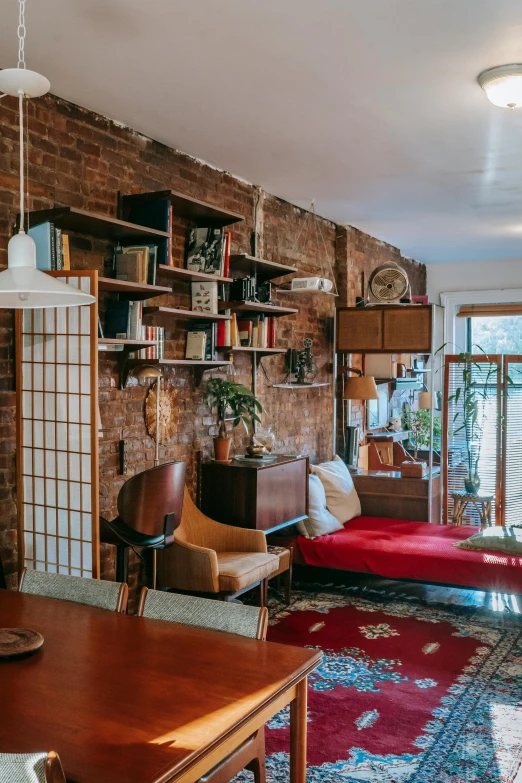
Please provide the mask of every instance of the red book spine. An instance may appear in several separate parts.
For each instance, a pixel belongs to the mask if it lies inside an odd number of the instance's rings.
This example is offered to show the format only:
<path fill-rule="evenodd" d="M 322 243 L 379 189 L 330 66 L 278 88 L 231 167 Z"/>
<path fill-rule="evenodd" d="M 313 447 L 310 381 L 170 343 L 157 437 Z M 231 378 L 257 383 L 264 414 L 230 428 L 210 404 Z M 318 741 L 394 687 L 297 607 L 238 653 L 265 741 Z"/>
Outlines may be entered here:
<path fill-rule="evenodd" d="M 268 333 L 268 348 L 275 348 L 275 317 L 268 317 L 269 322 L 267 327 Z"/>
<path fill-rule="evenodd" d="M 223 347 L 226 345 L 225 340 L 225 321 L 218 322 L 217 335 L 217 347 Z"/>
<path fill-rule="evenodd" d="M 231 237 L 231 232 L 225 232 L 225 242 L 224 263 L 223 274 L 225 277 L 229 277 L 230 269 L 230 259 Z"/>

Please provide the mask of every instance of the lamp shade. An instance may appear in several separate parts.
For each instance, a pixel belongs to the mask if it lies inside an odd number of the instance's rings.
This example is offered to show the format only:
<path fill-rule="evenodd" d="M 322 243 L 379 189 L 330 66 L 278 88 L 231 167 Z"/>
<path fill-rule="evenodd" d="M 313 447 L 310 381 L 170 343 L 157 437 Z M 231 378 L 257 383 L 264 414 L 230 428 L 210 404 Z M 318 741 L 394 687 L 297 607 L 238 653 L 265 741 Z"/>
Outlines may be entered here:
<path fill-rule="evenodd" d="M 478 77 L 478 81 L 491 103 L 499 107 L 513 109 L 518 108 L 522 106 L 522 64 L 516 63 L 492 68 L 482 72 Z"/>
<path fill-rule="evenodd" d="M 163 377 L 163 374 L 159 368 L 151 365 L 143 365 L 131 370 L 134 377 L 138 379 L 147 378 L 159 378 Z"/>
<path fill-rule="evenodd" d="M 424 391 L 419 393 L 418 401 L 418 405 L 419 409 L 424 410 L 430 410 L 432 406 L 431 403 L 431 393 L 428 391 Z"/>
<path fill-rule="evenodd" d="M 36 267 L 36 248 L 33 238 L 21 231 L 9 240 L 8 249 L 8 268 L 0 273 L 0 309 L 26 309 L 77 306 L 94 303 L 95 297 L 40 271 Z"/>
<path fill-rule="evenodd" d="M 347 377 L 345 383 L 343 398 L 351 400 L 365 400 L 380 399 L 374 377 L 370 376 Z"/>

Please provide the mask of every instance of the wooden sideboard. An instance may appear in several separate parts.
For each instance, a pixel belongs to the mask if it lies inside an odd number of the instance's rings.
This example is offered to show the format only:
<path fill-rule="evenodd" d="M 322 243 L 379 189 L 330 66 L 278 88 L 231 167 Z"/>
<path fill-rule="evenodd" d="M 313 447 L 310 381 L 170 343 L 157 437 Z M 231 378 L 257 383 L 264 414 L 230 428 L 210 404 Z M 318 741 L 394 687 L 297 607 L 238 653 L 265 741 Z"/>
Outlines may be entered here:
<path fill-rule="evenodd" d="M 352 478 L 361 502 L 362 514 L 368 516 L 397 518 L 409 521 L 421 521 L 439 523 L 441 516 L 441 482 L 440 473 L 437 468 L 432 480 L 432 492 L 431 505 L 429 499 L 429 478 L 412 478 L 402 477 L 400 472 L 390 471 L 376 471 L 362 470 L 358 473 L 352 473 Z"/>
<path fill-rule="evenodd" d="M 433 305 L 378 305 L 362 308 L 350 307 L 337 309 L 337 351 L 349 353 L 415 353 L 430 354 L 439 347 L 432 344 L 433 320 L 441 309 Z"/>
<path fill-rule="evenodd" d="M 226 524 L 260 530 L 266 533 L 294 524 L 306 518 L 308 511 L 308 478 L 309 462 L 307 457 L 292 458 L 279 455 L 274 463 L 249 463 L 233 461 L 226 463 L 209 462 L 202 465 L 202 511 L 211 518 Z"/>

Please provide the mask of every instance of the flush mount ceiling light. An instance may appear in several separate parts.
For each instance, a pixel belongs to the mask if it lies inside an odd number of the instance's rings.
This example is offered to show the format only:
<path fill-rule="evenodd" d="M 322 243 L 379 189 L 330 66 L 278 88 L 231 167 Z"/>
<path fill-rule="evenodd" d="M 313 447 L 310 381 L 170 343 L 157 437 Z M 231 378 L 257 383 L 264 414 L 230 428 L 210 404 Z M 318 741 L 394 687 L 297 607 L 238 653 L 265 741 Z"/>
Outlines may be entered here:
<path fill-rule="evenodd" d="M 509 64 L 488 69 L 482 72 L 478 77 L 478 82 L 486 94 L 488 98 L 494 105 L 512 110 L 522 107 L 522 64 Z"/>
<path fill-rule="evenodd" d="M 0 71 L 0 93 L 18 98 L 19 108 L 20 196 L 20 209 L 19 230 L 8 243 L 8 268 L 0 273 L 0 308 L 43 308 L 75 306 L 89 304 L 95 301 L 94 297 L 37 269 L 36 264 L 36 247 L 33 239 L 25 231 L 25 184 L 24 171 L 25 159 L 24 136 L 24 100 L 44 95 L 50 90 L 50 83 L 45 77 L 26 68 L 24 50 L 26 33 L 25 18 L 25 0 L 19 0 L 19 23 L 18 27 L 19 53 L 17 68 L 7 69 Z"/>

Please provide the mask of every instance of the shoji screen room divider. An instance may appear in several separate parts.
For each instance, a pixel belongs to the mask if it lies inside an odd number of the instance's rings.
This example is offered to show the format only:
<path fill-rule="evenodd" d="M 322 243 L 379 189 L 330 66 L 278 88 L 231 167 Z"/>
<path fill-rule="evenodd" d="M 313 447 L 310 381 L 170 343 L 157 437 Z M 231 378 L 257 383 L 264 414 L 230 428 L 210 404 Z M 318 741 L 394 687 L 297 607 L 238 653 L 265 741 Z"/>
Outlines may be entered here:
<path fill-rule="evenodd" d="M 99 578 L 99 520 L 98 447 L 98 312 L 96 303 L 80 307 L 22 310 L 16 311 L 17 469 L 20 567 L 88 577 Z M 97 297 L 97 271 L 72 271 L 53 273 L 60 279 Z"/>

